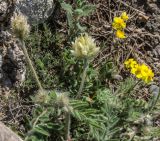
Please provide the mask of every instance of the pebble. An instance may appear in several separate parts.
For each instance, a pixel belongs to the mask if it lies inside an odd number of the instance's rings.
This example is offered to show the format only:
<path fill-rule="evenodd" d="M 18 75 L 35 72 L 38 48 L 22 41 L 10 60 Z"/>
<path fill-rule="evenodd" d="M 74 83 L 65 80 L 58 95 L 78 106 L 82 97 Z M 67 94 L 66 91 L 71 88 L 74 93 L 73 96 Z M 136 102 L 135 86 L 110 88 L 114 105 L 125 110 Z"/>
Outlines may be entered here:
<path fill-rule="evenodd" d="M 158 45 L 154 50 L 153 48 L 153 53 L 158 59 L 160 56 L 160 45 Z"/>

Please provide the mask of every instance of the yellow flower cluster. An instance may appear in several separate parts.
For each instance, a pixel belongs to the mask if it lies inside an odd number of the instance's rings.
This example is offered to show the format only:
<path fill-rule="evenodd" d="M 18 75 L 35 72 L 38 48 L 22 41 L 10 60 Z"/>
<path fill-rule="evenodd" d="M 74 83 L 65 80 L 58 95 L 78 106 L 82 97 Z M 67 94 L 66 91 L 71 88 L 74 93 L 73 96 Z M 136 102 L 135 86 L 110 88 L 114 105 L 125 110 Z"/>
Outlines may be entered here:
<path fill-rule="evenodd" d="M 126 12 L 123 12 L 120 17 L 114 17 L 112 25 L 113 29 L 117 30 L 116 31 L 116 37 L 121 38 L 121 39 L 126 38 L 124 31 L 123 31 L 126 27 L 126 22 L 129 18 Z"/>
<path fill-rule="evenodd" d="M 97 45 L 94 43 L 94 39 L 90 38 L 92 37 L 90 36 L 86 33 L 87 34 L 82 34 L 77 38 L 76 38 L 75 42 L 72 42 L 72 46 L 73 50 L 71 50 L 71 53 L 75 56 L 79 58 L 90 58 L 97 54 L 100 48 L 95 46 Z"/>
<path fill-rule="evenodd" d="M 154 76 L 154 73 L 153 72 L 147 65 L 143 64 L 139 64 L 133 59 L 130 59 L 126 60 L 124 64 L 125 64 L 126 68 L 130 70 L 130 72 L 136 76 L 137 78 L 141 79 L 146 83 L 148 83 L 152 81 Z"/>

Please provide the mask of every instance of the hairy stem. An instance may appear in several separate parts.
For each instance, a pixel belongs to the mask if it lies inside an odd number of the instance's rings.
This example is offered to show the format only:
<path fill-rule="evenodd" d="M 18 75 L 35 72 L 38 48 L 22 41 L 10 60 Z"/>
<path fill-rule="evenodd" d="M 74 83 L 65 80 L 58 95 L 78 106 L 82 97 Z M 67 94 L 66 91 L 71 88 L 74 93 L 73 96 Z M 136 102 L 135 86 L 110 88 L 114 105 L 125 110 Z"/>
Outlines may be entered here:
<path fill-rule="evenodd" d="M 25 46 L 25 44 L 23 40 L 21 40 L 22 45 L 22 49 L 24 53 L 26 60 L 31 70 L 34 77 L 41 92 L 43 92 L 43 88 L 40 82 L 37 74 L 34 68 L 31 60 L 28 54 L 27 50 Z"/>
<path fill-rule="evenodd" d="M 82 79 L 78 93 L 76 97 L 76 98 L 80 98 L 84 85 L 85 79 L 86 79 L 86 75 L 88 67 L 88 61 L 85 57 L 84 62 L 84 69 L 83 67 L 84 70 L 82 75 Z"/>
<path fill-rule="evenodd" d="M 129 93 L 137 87 L 135 86 L 138 86 L 140 84 L 141 80 L 139 80 L 134 84 L 136 85 L 134 85 L 126 92 Z"/>
<path fill-rule="evenodd" d="M 71 112 L 67 111 L 65 117 L 65 140 L 68 141 L 70 140 L 70 126 L 71 122 L 70 113 Z"/>

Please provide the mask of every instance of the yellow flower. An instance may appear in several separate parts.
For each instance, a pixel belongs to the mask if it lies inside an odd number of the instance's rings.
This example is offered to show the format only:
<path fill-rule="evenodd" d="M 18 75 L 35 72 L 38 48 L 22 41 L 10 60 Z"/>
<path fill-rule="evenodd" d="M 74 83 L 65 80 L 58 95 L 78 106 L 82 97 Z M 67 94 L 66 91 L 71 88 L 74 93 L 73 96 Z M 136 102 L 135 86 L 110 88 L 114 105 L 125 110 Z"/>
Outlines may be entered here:
<path fill-rule="evenodd" d="M 153 74 L 152 69 L 151 71 L 149 68 L 147 77 L 145 77 L 144 81 L 147 83 L 151 82 L 152 80 L 153 82 L 154 72 Z"/>
<path fill-rule="evenodd" d="M 135 72 L 131 74 L 135 74 L 136 77 L 143 80 L 145 83 L 148 83 L 152 81 L 154 76 L 154 74 L 150 68 L 144 64 L 140 65 L 139 65 L 135 68 Z M 131 68 L 131 73 L 133 71 Z"/>
<path fill-rule="evenodd" d="M 116 37 L 120 38 L 121 39 L 122 39 L 126 38 L 125 33 L 123 31 L 119 30 L 117 30 L 116 33 Z"/>
<path fill-rule="evenodd" d="M 148 83 L 153 80 L 154 74 L 150 68 L 144 64 L 142 64 L 141 67 L 142 80 L 146 82 L 147 83 Z"/>
<path fill-rule="evenodd" d="M 141 65 L 138 64 L 136 67 L 131 69 L 131 73 L 135 75 L 137 78 L 141 79 L 143 76 L 141 70 Z"/>
<path fill-rule="evenodd" d="M 82 34 L 77 38 L 76 38 L 75 42 L 72 43 L 72 46 L 73 50 L 71 50 L 71 53 L 75 56 L 79 58 L 88 58 L 92 57 L 97 54 L 100 48 L 95 46 L 97 45 L 94 43 L 94 39 L 93 39 L 87 34 Z"/>
<path fill-rule="evenodd" d="M 149 83 L 149 82 L 153 81 L 154 74 L 152 70 L 146 65 L 144 64 L 140 65 L 133 59 L 129 59 L 124 62 L 124 63 L 126 67 L 127 68 L 131 70 L 129 71 L 137 77 L 137 78 L 142 79 L 145 83 Z"/>
<path fill-rule="evenodd" d="M 144 64 L 142 64 L 141 67 L 141 72 L 143 76 L 146 76 L 148 72 L 149 68 L 149 67 Z"/>
<path fill-rule="evenodd" d="M 129 69 L 130 68 L 134 68 L 138 65 L 136 61 L 132 58 L 127 60 L 124 62 L 124 63 L 127 69 L 128 68 Z"/>
<path fill-rule="evenodd" d="M 125 21 L 127 21 L 129 18 L 126 12 L 124 12 L 121 14 L 121 18 Z"/>
<path fill-rule="evenodd" d="M 120 17 L 114 17 L 112 25 L 113 29 L 117 30 L 121 30 L 125 28 L 126 28 L 126 24 L 122 18 Z"/>
<path fill-rule="evenodd" d="M 15 14 L 11 20 L 11 24 L 12 30 L 17 37 L 21 39 L 24 39 L 27 35 L 28 37 L 28 35 L 30 31 L 30 27 L 28 23 L 27 22 L 27 17 L 21 14 Z"/>

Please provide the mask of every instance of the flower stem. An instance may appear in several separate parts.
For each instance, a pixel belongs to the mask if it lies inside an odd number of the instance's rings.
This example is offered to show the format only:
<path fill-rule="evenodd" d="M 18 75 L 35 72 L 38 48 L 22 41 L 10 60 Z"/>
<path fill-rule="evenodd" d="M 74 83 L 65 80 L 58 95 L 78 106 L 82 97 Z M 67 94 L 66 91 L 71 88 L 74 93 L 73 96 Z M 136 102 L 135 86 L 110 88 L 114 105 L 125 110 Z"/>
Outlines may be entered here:
<path fill-rule="evenodd" d="M 65 140 L 68 141 L 70 140 L 70 126 L 71 122 L 70 113 L 71 112 L 67 111 L 65 117 Z"/>
<path fill-rule="evenodd" d="M 140 84 L 141 80 L 139 80 L 126 92 L 129 93 L 136 88 L 136 86 Z"/>
<path fill-rule="evenodd" d="M 85 79 L 86 79 L 86 75 L 88 67 L 88 61 L 85 57 L 84 61 L 84 65 L 83 69 L 84 69 L 82 76 L 82 79 L 78 93 L 76 97 L 77 99 L 80 98 L 84 85 Z"/>
<path fill-rule="evenodd" d="M 40 90 L 40 92 L 43 92 L 43 88 L 40 82 L 37 74 L 33 66 L 31 59 L 29 57 L 27 50 L 25 46 L 25 44 L 23 40 L 21 40 L 22 45 L 22 49 L 24 53 L 26 60 L 30 68 L 35 79 Z"/>

